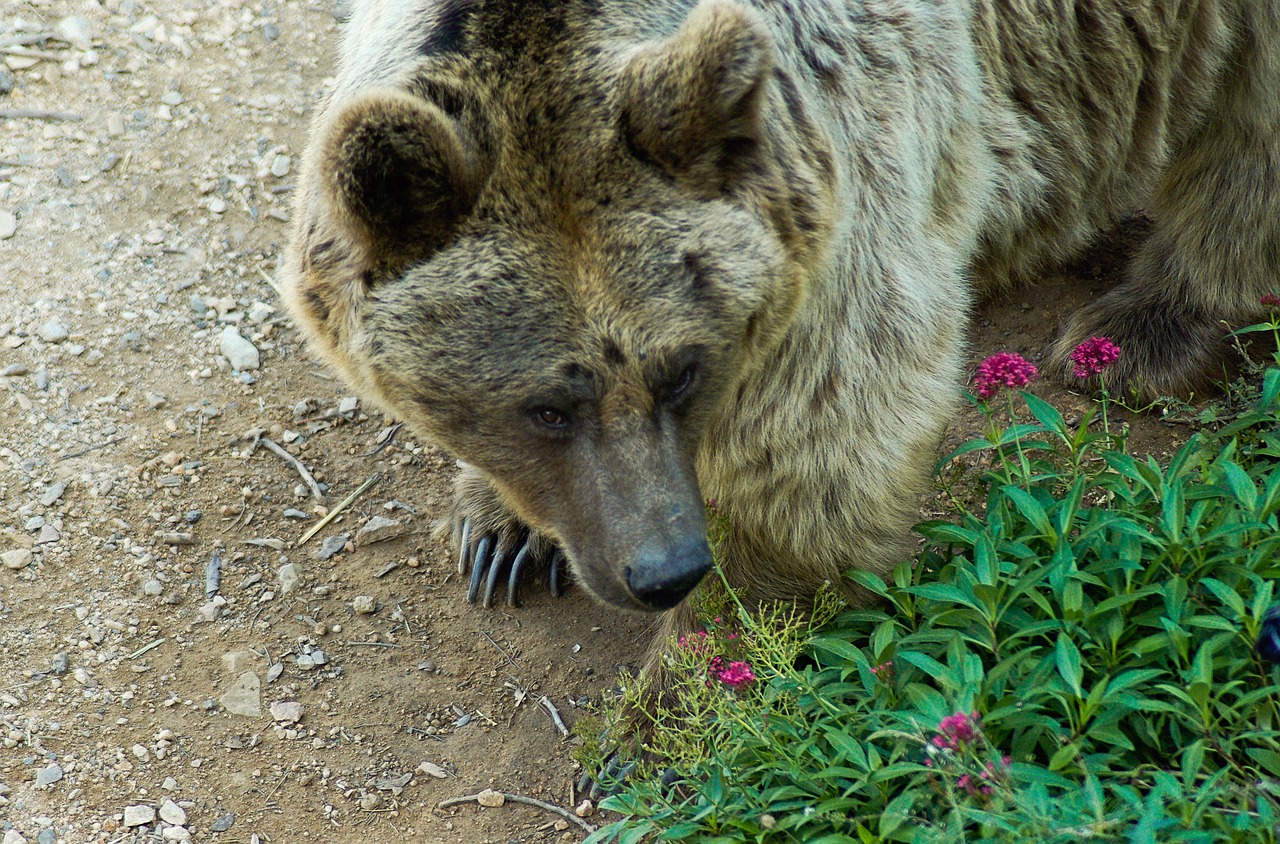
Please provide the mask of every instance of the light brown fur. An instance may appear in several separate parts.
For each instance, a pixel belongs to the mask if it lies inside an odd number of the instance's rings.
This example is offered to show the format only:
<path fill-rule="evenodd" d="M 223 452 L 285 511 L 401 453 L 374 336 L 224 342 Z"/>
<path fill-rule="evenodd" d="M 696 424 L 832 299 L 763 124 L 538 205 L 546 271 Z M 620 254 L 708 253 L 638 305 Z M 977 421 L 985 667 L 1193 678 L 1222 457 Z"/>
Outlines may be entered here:
<path fill-rule="evenodd" d="M 1222 324 L 1251 320 L 1280 267 L 1280 3 L 1270 0 L 1007 2 L 572 0 L 553 4 L 449 0 L 423 5 L 373 0 L 358 7 L 348 30 L 338 88 L 318 115 L 283 275 L 289 307 L 317 349 L 362 391 L 471 464 L 460 479 L 457 517 L 510 548 L 527 525 L 543 550 L 560 545 L 586 589 L 618 607 L 651 608 L 687 587 L 682 577 L 644 597 L 667 567 L 698 572 L 702 498 L 716 499 L 732 526 L 725 555 L 729 577 L 751 599 L 803 597 L 855 567 L 883 574 L 908 553 L 908 529 L 943 429 L 956 407 L 971 300 L 1076 254 L 1125 210 L 1145 206 L 1154 225 L 1127 282 L 1072 318 L 1052 352 L 1052 369 L 1067 377 L 1069 350 L 1088 335 L 1108 334 L 1125 350 L 1108 383 L 1156 394 L 1200 389 L 1219 371 Z M 685 606 L 667 615 L 666 633 L 687 630 L 695 621 Z"/>

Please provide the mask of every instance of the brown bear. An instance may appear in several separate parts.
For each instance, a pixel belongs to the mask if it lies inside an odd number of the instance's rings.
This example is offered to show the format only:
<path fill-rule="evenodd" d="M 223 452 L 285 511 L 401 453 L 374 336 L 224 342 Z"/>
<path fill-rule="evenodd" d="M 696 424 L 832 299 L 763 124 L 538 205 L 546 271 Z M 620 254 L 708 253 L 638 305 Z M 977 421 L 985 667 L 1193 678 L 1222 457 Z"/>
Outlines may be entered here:
<path fill-rule="evenodd" d="M 828 581 L 863 599 L 841 574 L 854 567 L 883 574 L 908 554 L 908 533 L 944 428 L 958 406 L 969 314 L 975 297 L 1072 256 L 1127 209 L 1143 206 L 1154 224 L 1127 281 L 1074 317 L 1051 356 L 1060 371 L 1073 344 L 1093 334 L 1108 335 L 1125 350 L 1108 386 L 1155 394 L 1200 389 L 1214 374 L 1224 347 L 1222 325 L 1252 319 L 1280 273 L 1280 4 L 1274 0 L 516 0 L 364 0 L 346 26 L 337 85 L 316 118 L 282 276 L 291 312 L 316 349 L 361 391 L 463 461 L 452 536 L 489 600 L 499 576 L 514 582 L 528 560 L 559 550 L 584 588 L 617 608 L 668 612 L 663 638 L 695 624 L 685 598 L 711 567 L 703 502 L 713 498 L 726 518 L 725 575 L 751 600 L 806 597 Z"/>

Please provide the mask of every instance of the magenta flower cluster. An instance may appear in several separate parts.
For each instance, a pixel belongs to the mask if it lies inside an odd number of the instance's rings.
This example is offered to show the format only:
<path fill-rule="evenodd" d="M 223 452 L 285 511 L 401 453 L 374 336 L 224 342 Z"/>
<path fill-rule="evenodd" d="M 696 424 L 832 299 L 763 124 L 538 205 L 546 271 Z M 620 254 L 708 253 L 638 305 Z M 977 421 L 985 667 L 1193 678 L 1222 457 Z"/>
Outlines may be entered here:
<path fill-rule="evenodd" d="M 1280 295 L 1270 293 L 1262 295 L 1261 299 L 1261 304 L 1270 307 L 1280 307 Z"/>
<path fill-rule="evenodd" d="M 736 641 L 740 639 L 740 635 L 733 631 L 721 631 L 721 643 L 705 630 L 700 630 L 695 633 L 677 638 L 677 646 L 707 660 L 707 684 L 717 681 L 734 690 L 742 689 L 754 682 L 757 678 L 749 662 L 729 659 L 714 653 L 723 645 L 731 646 Z M 716 625 L 723 625 L 722 619 L 718 617 L 713 620 Z"/>
<path fill-rule="evenodd" d="M 743 661 L 730 661 L 726 666 L 721 657 L 717 657 L 712 660 L 709 673 L 725 685 L 736 690 L 750 684 L 757 679 L 749 663 Z"/>
<path fill-rule="evenodd" d="M 1119 359 L 1122 350 L 1109 337 L 1095 336 L 1081 343 L 1072 351 L 1070 358 L 1074 365 L 1073 373 L 1076 378 L 1083 379 L 1098 375 Z"/>
<path fill-rule="evenodd" d="M 984 400 L 993 397 L 1002 386 L 1014 389 L 1024 387 L 1040 376 L 1033 364 L 1018 354 L 1010 352 L 1000 352 L 989 357 L 979 364 L 975 378 L 976 394 Z"/>
<path fill-rule="evenodd" d="M 943 718 L 939 726 L 939 733 L 933 737 L 932 743 L 937 747 L 952 750 L 959 750 L 962 745 L 972 744 L 979 735 L 979 715 L 976 711 L 969 714 L 959 712 Z"/>

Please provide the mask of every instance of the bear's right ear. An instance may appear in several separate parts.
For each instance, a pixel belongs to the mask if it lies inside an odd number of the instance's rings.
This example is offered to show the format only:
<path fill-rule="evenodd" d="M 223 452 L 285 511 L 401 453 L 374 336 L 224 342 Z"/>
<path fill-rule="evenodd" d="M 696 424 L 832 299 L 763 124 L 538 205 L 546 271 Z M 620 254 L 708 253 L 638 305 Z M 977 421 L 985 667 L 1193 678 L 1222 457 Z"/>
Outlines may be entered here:
<path fill-rule="evenodd" d="M 764 139 L 763 114 L 765 85 L 774 67 L 772 39 L 753 13 L 728 0 L 702 0 L 670 39 L 640 48 L 629 60 L 621 76 L 622 132 L 633 153 L 708 189 L 721 190 L 744 168 L 751 169 L 751 159 Z"/>
<path fill-rule="evenodd" d="M 482 182 L 477 152 L 462 127 L 435 105 L 395 89 L 367 92 L 343 105 L 331 120 L 323 136 L 318 174 L 335 221 L 368 250 L 370 259 L 381 264 L 403 264 L 422 258 L 444 245 L 460 217 L 472 206 Z"/>

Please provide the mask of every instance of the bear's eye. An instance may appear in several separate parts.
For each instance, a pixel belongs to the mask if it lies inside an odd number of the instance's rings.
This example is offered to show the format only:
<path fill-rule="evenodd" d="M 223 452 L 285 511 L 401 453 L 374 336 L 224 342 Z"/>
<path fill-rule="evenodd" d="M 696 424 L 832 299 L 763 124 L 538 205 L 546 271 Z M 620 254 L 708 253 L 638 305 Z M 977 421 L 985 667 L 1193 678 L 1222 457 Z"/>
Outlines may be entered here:
<path fill-rule="evenodd" d="M 544 427 L 556 431 L 561 431 L 567 428 L 570 423 L 566 414 L 554 408 L 545 406 L 533 409 L 533 415 L 536 421 Z"/>
<path fill-rule="evenodd" d="M 695 379 L 697 371 L 697 364 L 693 363 L 685 367 L 672 385 L 670 392 L 670 397 L 672 401 L 678 399 L 689 390 Z"/>

